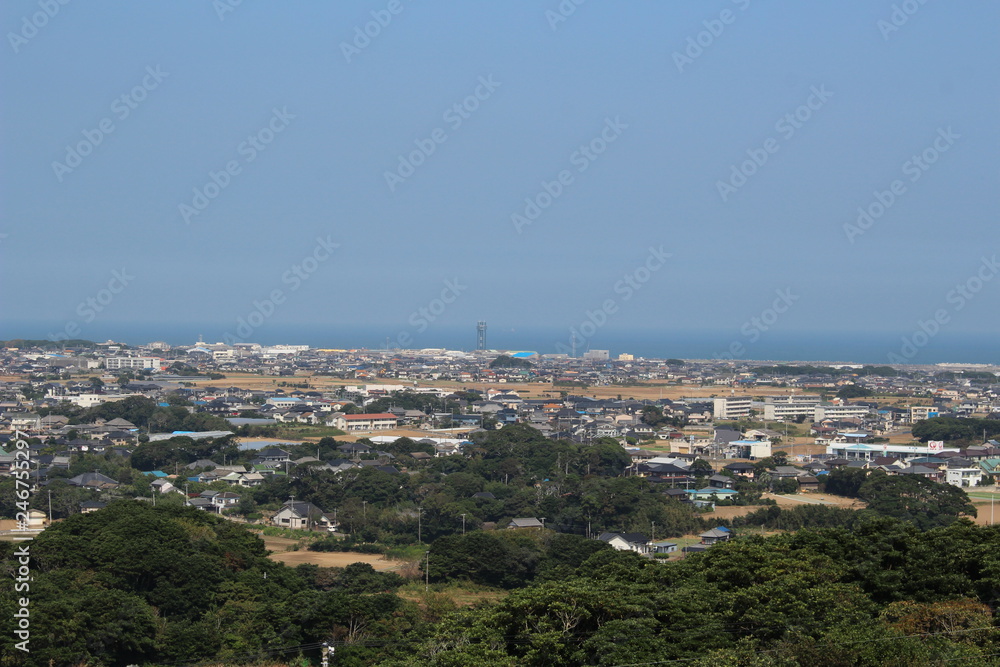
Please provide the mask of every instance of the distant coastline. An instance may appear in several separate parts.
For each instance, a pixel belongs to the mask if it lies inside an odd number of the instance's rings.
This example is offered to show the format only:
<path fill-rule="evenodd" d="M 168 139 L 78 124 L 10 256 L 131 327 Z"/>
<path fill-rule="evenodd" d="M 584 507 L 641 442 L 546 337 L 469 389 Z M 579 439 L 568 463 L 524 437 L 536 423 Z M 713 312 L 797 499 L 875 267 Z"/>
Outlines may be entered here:
<path fill-rule="evenodd" d="M 839 364 L 893 364 L 890 354 L 899 355 L 903 333 L 881 332 L 838 333 L 768 332 L 752 343 L 736 331 L 620 331 L 609 327 L 577 345 L 577 356 L 589 349 L 608 349 L 613 359 L 623 353 L 646 358 L 676 358 L 696 360 L 731 360 L 733 349 L 743 351 L 732 360 Z M 315 348 L 352 349 L 385 349 L 387 338 L 391 349 L 401 327 L 385 326 L 329 326 L 268 324 L 259 329 L 249 341 L 265 344 L 305 344 Z M 96 341 L 115 340 L 134 346 L 161 340 L 176 346 L 191 345 L 201 337 L 207 342 L 219 342 L 230 325 L 216 323 L 126 324 L 96 322 L 83 328 L 78 337 Z M 907 365 L 962 364 L 1000 365 L 1000 345 L 996 334 L 944 331 L 905 360 Z M 547 354 L 565 350 L 569 335 L 569 329 L 542 327 L 509 330 L 497 326 L 487 331 L 487 349 L 524 350 Z M 475 348 L 475 327 L 441 327 L 413 335 L 408 349 L 442 348 L 467 351 Z M 20 322 L 0 322 L 0 339 L 27 338 L 52 339 L 52 333 L 62 329 L 56 324 Z"/>

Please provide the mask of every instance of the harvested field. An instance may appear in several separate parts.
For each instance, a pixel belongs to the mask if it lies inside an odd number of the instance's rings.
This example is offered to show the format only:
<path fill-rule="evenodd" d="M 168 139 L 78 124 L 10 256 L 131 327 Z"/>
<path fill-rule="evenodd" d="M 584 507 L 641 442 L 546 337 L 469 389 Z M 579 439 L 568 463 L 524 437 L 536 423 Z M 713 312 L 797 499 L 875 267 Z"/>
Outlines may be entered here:
<path fill-rule="evenodd" d="M 684 396 L 698 396 L 706 398 L 714 396 L 729 396 L 733 387 L 666 384 L 662 381 L 645 383 L 630 386 L 614 385 L 589 387 L 585 389 L 580 387 L 554 387 L 548 382 L 520 383 L 462 383 L 450 381 L 419 381 L 421 387 L 444 387 L 459 390 L 475 389 L 482 391 L 489 389 L 500 389 L 516 391 L 523 396 L 536 398 L 547 397 L 558 398 L 561 391 L 598 398 L 614 398 L 620 395 L 625 398 L 647 399 L 666 398 L 675 399 Z M 323 376 L 298 376 L 281 378 L 240 373 L 229 373 L 224 380 L 199 380 L 194 384 L 218 386 L 222 384 L 251 389 L 270 389 L 275 388 L 294 389 L 293 384 L 308 384 L 309 389 L 328 390 L 337 386 L 367 384 L 381 384 L 376 380 L 344 380 Z M 790 394 L 790 390 L 772 387 L 737 388 L 734 395 L 746 395 L 757 396 Z M 402 384 L 398 379 L 386 384 Z M 279 387 L 280 383 L 285 383 L 285 387 Z"/>
<path fill-rule="evenodd" d="M 764 494 L 765 498 L 774 499 L 780 508 L 789 508 L 806 504 L 819 504 L 835 506 L 848 509 L 862 509 L 866 506 L 863 501 L 826 494 L 801 493 L 784 495 Z M 701 516 L 709 520 L 713 518 L 724 519 L 730 519 L 747 515 L 759 509 L 768 507 L 764 505 L 748 505 L 746 506 L 728 506 L 716 507 L 714 511 Z"/>
<path fill-rule="evenodd" d="M 1000 523 L 1000 493 L 995 486 L 993 487 L 978 487 L 967 491 L 970 500 L 976 507 L 978 513 L 977 517 L 973 519 L 976 524 L 985 526 Z"/>
<path fill-rule="evenodd" d="M 764 494 L 764 497 L 774 499 L 780 507 L 789 507 L 800 506 L 804 504 L 819 504 L 836 506 L 847 509 L 862 509 L 867 506 L 863 501 L 856 499 L 843 497 L 830 494 L 806 493 L 778 495 L 772 494 Z"/>
<path fill-rule="evenodd" d="M 764 505 L 748 505 L 744 506 L 730 506 L 716 507 L 713 512 L 702 515 L 705 520 L 717 519 L 723 519 L 727 520 L 746 515 L 763 508 L 768 507 Z"/>
<path fill-rule="evenodd" d="M 322 552 L 308 551 L 304 547 L 297 551 L 286 551 L 272 553 L 269 557 L 273 560 L 283 563 L 288 566 L 293 567 L 304 563 L 313 564 L 324 567 L 343 567 L 358 562 L 370 564 L 374 569 L 379 571 L 397 569 L 403 565 L 405 561 L 391 561 L 378 554 L 367 554 L 352 552 Z"/>
<path fill-rule="evenodd" d="M 353 563 L 361 562 L 370 564 L 376 570 L 389 570 L 401 567 L 406 561 L 387 560 L 380 554 L 368 554 L 353 552 L 328 552 L 308 551 L 306 546 L 310 540 L 288 538 L 284 537 L 260 535 L 265 544 L 266 548 L 273 552 L 269 555 L 271 559 L 292 567 L 305 563 L 326 567 L 345 567 Z M 295 551 L 291 550 L 294 545 L 299 545 L 299 550 Z"/>

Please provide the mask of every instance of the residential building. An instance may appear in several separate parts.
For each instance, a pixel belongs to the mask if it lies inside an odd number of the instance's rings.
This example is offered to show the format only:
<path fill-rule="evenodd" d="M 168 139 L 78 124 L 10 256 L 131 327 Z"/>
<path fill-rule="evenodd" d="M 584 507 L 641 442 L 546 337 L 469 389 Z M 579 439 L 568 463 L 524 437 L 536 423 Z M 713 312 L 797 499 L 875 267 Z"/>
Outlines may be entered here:
<path fill-rule="evenodd" d="M 395 415 L 387 413 L 377 414 L 356 414 L 350 415 L 336 414 L 326 421 L 326 425 L 348 432 L 365 431 L 388 430 L 396 428 L 398 419 Z"/>
<path fill-rule="evenodd" d="M 735 420 L 749 417 L 752 405 L 752 398 L 748 396 L 732 396 L 713 399 L 713 418 L 717 420 Z"/>
<path fill-rule="evenodd" d="M 132 370 L 136 369 L 159 370 L 165 367 L 165 363 L 163 359 L 158 357 L 108 357 L 104 359 L 105 368 L 110 371 L 119 370 Z"/>
<path fill-rule="evenodd" d="M 840 420 L 851 419 L 859 419 L 868 416 L 871 411 L 870 407 L 866 405 L 843 404 L 845 405 L 817 405 L 815 409 L 813 421 L 818 422 L 828 419 Z"/>

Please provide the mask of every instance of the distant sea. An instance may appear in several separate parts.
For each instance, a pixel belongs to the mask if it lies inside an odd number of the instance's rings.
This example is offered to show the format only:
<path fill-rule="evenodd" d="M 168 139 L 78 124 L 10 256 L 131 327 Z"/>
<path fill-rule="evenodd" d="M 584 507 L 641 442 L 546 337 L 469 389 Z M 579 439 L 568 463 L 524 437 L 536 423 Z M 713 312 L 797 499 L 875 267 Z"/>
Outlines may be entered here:
<path fill-rule="evenodd" d="M 591 349 L 608 349 L 613 357 L 626 352 L 636 357 L 696 359 L 734 358 L 741 360 L 812 361 L 877 364 L 898 363 L 889 354 L 912 364 L 956 363 L 1000 365 L 1000 338 L 995 334 L 940 331 L 933 339 L 914 332 L 762 332 L 756 342 L 736 331 L 612 330 L 610 326 L 592 333 L 590 337 L 577 336 L 576 355 Z M 418 334 L 412 327 L 287 325 L 267 322 L 246 339 L 250 342 L 265 344 L 306 344 L 316 348 L 443 348 L 470 351 L 476 347 L 475 325 L 460 328 L 436 327 Z M 198 323 L 143 324 L 96 322 L 82 326 L 78 337 L 98 341 L 111 339 L 133 345 L 162 340 L 174 345 L 193 345 L 202 335 L 205 342 L 222 342 L 225 333 L 236 333 L 233 323 Z M 570 330 L 538 327 L 513 329 L 497 327 L 487 329 L 486 346 L 491 349 L 547 353 L 573 350 Z M 0 339 L 23 338 L 51 338 L 61 324 L 0 322 Z"/>

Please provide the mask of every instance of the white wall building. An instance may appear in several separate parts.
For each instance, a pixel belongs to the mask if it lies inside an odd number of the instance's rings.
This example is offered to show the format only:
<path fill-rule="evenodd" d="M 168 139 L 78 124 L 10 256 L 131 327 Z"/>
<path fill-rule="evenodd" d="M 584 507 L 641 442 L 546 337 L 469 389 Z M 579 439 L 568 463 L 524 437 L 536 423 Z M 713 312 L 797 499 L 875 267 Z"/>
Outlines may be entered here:
<path fill-rule="evenodd" d="M 870 407 L 863 405 L 856 405 L 846 404 L 844 405 L 819 405 L 815 407 L 814 421 L 818 422 L 827 419 L 834 419 L 838 420 L 847 419 L 858 419 L 866 417 L 871 411 Z"/>
<path fill-rule="evenodd" d="M 748 396 L 733 396 L 713 399 L 713 415 L 714 419 L 731 420 L 749 417 L 752 405 L 752 398 Z"/>
<path fill-rule="evenodd" d="M 983 475 L 983 470 L 978 466 L 973 468 L 948 468 L 946 472 L 946 482 L 956 487 L 965 488 L 976 486 L 981 482 Z"/>
<path fill-rule="evenodd" d="M 122 370 L 139 369 L 160 370 L 164 365 L 164 359 L 157 357 L 108 357 L 104 359 L 105 367 L 108 370 Z"/>

